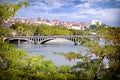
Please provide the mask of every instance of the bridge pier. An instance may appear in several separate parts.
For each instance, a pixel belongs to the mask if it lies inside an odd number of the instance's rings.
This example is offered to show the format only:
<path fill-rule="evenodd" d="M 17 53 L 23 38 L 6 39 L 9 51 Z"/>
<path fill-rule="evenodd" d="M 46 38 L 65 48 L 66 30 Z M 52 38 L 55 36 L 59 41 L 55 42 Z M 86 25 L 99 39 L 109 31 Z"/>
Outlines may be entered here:
<path fill-rule="evenodd" d="M 75 42 L 75 38 L 72 38 L 72 41 Z"/>
<path fill-rule="evenodd" d="M 20 39 L 18 39 L 18 45 L 20 45 Z"/>
<path fill-rule="evenodd" d="M 74 45 L 78 45 L 77 44 L 76 38 L 73 38 Z"/>

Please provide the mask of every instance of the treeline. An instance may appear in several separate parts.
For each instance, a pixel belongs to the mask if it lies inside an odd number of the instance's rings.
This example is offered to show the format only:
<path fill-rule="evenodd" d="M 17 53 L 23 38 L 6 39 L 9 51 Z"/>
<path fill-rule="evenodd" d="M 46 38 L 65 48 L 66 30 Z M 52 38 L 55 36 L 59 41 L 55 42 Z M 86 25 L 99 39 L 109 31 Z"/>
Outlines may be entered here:
<path fill-rule="evenodd" d="M 10 32 L 14 32 L 17 34 L 15 35 L 20 35 L 20 36 L 24 35 L 28 36 L 26 35 L 47 35 L 45 36 L 54 35 L 73 35 L 73 33 L 69 30 L 63 27 L 54 26 L 50 26 L 45 24 L 35 25 L 30 24 L 29 26 L 29 24 L 21 23 L 18 23 L 14 24 L 10 27 L 12 31 Z"/>
<path fill-rule="evenodd" d="M 81 35 L 85 36 L 90 35 L 89 31 L 80 30 L 70 29 L 70 30 L 73 34 L 74 35 Z"/>
<path fill-rule="evenodd" d="M 9 32 L 13 33 L 12 32 L 16 33 L 14 34 L 20 36 L 24 36 L 39 35 L 49 36 L 52 35 L 62 35 L 66 36 L 77 35 L 86 35 L 90 34 L 86 31 L 78 30 L 71 30 L 73 29 L 70 30 L 64 27 L 55 26 L 51 26 L 44 24 L 36 25 L 30 24 L 20 23 L 21 22 L 13 24 L 10 28 L 12 30 Z"/>

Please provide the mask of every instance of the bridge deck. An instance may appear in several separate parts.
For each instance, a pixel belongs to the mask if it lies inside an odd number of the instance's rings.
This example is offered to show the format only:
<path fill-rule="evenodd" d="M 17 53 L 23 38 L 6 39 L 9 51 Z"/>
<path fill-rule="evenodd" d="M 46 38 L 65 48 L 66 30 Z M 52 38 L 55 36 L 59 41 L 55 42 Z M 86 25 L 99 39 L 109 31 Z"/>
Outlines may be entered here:
<path fill-rule="evenodd" d="M 63 38 L 69 40 L 70 40 L 76 43 L 76 42 L 80 42 L 76 39 L 79 38 L 95 38 L 98 36 L 16 36 L 14 37 L 7 37 L 5 38 L 9 40 L 8 41 L 14 40 L 18 40 L 19 44 L 20 42 L 20 40 L 25 40 L 32 43 L 43 43 L 53 39 L 59 38 Z"/>
<path fill-rule="evenodd" d="M 65 38 L 63 37 L 70 38 L 76 38 L 74 37 L 79 38 L 94 38 L 99 36 L 16 36 L 11 38 L 40 38 L 38 37 L 43 38 Z"/>

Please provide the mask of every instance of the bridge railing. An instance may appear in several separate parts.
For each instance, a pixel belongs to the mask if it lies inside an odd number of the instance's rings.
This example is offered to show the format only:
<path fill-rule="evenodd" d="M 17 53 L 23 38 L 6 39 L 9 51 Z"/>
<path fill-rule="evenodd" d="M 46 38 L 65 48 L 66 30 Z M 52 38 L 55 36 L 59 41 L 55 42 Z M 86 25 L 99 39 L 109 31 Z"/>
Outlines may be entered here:
<path fill-rule="evenodd" d="M 76 35 L 74 36 L 16 36 L 13 38 L 37 38 L 41 37 L 44 38 L 42 37 L 47 38 L 65 38 L 63 37 L 70 38 L 76 38 L 74 37 L 79 38 L 95 38 L 100 36 L 84 36 Z"/>

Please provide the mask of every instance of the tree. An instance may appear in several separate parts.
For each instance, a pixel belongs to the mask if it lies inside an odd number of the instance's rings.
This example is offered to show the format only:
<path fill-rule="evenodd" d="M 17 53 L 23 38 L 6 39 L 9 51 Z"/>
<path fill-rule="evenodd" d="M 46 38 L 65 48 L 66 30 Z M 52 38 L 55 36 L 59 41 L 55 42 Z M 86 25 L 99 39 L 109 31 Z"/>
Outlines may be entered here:
<path fill-rule="evenodd" d="M 3 37 L 8 35 L 7 32 L 8 34 L 8 29 L 4 28 L 0 28 L 0 37 L 2 37 L 3 35 Z"/>
<path fill-rule="evenodd" d="M 0 47 L 1 45 L 0 50 L 0 80 L 20 80 L 18 79 L 22 80 L 26 79 L 29 80 L 33 79 L 34 80 L 46 80 L 50 79 L 51 80 L 56 73 L 58 73 L 57 71 L 57 67 L 55 66 L 51 60 L 44 60 L 44 56 L 40 55 L 41 56 L 34 56 L 36 55 L 30 56 L 28 56 L 25 52 L 24 50 L 17 50 L 14 46 L 7 43 L 3 43 L 0 39 Z"/>
<path fill-rule="evenodd" d="M 1 27 L 2 23 L 3 23 L 8 19 L 11 17 L 14 17 L 16 12 L 17 11 L 23 6 L 27 7 L 28 5 L 29 7 L 29 3 L 25 2 L 20 2 L 17 4 L 13 4 L 6 2 L 2 2 L 4 3 L 0 3 L 0 38 L 1 36 L 5 36 L 9 33 L 5 31 L 9 31 L 5 29 L 2 29 Z M 4 31 L 1 31 L 2 30 Z M 5 32 L 6 32 L 6 33 L 5 34 Z"/>
<path fill-rule="evenodd" d="M 37 25 L 31 24 L 20 23 L 17 23 L 13 24 L 10 28 L 10 29 L 14 29 L 18 34 L 23 35 L 74 35 L 71 33 L 73 32 L 65 28 L 56 26 L 51 26 L 44 24 Z"/>
<path fill-rule="evenodd" d="M 80 59 L 82 59 L 82 62 L 80 62 L 76 65 L 72 68 L 74 69 L 75 68 L 79 69 L 78 73 L 80 74 L 75 74 L 80 76 L 79 79 L 96 80 L 119 80 L 120 76 L 119 78 L 120 70 L 119 71 L 120 66 L 120 49 L 119 51 L 120 47 L 120 36 L 119 38 L 120 34 L 119 35 L 120 31 L 120 28 L 112 28 L 110 27 L 108 28 L 101 26 L 99 29 L 98 33 L 100 38 L 105 39 L 103 40 L 107 40 L 106 41 L 104 46 L 100 46 L 97 41 L 90 41 L 85 43 L 84 46 L 90 47 L 88 48 L 90 49 L 88 54 L 84 56 L 81 56 Z M 106 64 L 104 63 L 104 59 L 107 59 L 108 61 L 108 63 Z M 92 58 L 92 55 L 95 55 L 96 57 L 97 58 Z M 101 28 L 102 27 L 104 28 Z"/>
<path fill-rule="evenodd" d="M 9 43 L 3 43 L 0 39 L 0 47 L 1 45 L 0 50 L 0 78 L 1 80 L 16 79 L 17 80 L 20 76 L 19 75 L 24 72 L 21 70 L 25 67 L 26 63 L 25 59 L 27 56 L 24 51 L 15 49 L 16 48 L 12 45 L 7 44 Z"/>
<path fill-rule="evenodd" d="M 3 22 L 11 17 L 14 17 L 16 12 L 17 11 L 23 6 L 27 7 L 28 5 L 29 7 L 29 3 L 25 2 L 20 2 L 17 4 L 13 4 L 6 2 L 2 2 L 4 3 L 0 3 L 0 27 Z"/>

